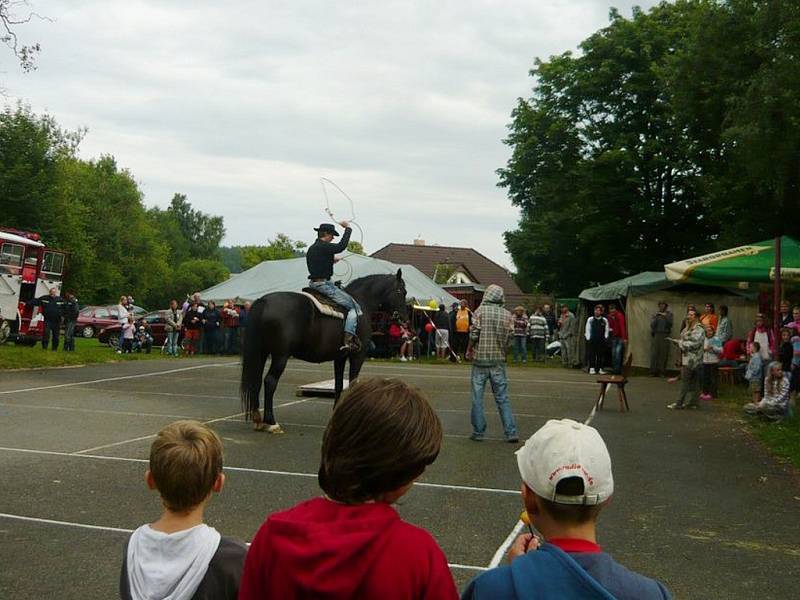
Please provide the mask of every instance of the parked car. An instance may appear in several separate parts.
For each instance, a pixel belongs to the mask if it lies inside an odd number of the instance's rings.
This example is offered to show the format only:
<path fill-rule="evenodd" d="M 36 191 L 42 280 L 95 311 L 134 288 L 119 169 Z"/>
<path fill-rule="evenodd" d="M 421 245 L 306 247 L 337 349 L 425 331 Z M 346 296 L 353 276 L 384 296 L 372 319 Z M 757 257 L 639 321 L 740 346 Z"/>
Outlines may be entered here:
<path fill-rule="evenodd" d="M 163 310 L 146 313 L 143 317 L 150 326 L 154 347 L 163 346 L 166 340 L 167 335 L 165 330 L 166 322 L 166 315 L 168 311 Z M 113 348 L 117 346 L 122 327 L 120 323 L 117 322 L 100 330 L 98 336 L 98 340 L 102 343 L 106 343 Z M 137 315 L 137 321 L 143 316 Z"/>
<path fill-rule="evenodd" d="M 76 327 L 76 334 L 86 338 L 92 338 L 103 328 L 110 326 L 119 322 L 119 313 L 117 305 L 106 305 L 102 306 L 85 306 L 79 312 Z M 134 315 L 137 319 L 147 313 L 146 309 L 134 305 L 133 310 Z"/>

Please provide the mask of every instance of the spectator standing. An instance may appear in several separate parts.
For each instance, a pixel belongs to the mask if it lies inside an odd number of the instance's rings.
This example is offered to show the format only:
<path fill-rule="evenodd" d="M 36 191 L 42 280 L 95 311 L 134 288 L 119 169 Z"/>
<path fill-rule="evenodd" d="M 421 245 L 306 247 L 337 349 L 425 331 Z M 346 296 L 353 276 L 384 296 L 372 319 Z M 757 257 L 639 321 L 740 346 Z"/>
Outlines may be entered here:
<path fill-rule="evenodd" d="M 792 362 L 794 351 L 793 345 L 791 340 L 792 336 L 792 328 L 784 327 L 780 330 L 781 338 L 779 347 L 778 360 L 781 362 L 784 372 L 791 373 L 792 367 Z"/>
<path fill-rule="evenodd" d="M 454 335 L 456 348 L 455 349 L 456 353 L 462 358 L 466 357 L 466 352 L 469 342 L 469 333 L 472 322 L 472 313 L 469 309 L 466 300 L 461 300 L 458 308 L 453 315 L 453 324 L 452 328 Z"/>
<path fill-rule="evenodd" d="M 332 600 L 373 599 L 457 600 L 458 594 L 444 554 L 429 532 L 403 521 L 393 506 L 434 461 L 439 453 L 443 436 L 441 424 L 435 412 L 420 393 L 398 380 L 376 379 L 356 382 L 339 401 L 324 433 L 318 479 L 324 495 L 302 502 L 287 510 L 268 517 L 255 536 L 246 558 L 238 600 L 321 598 Z"/>
<path fill-rule="evenodd" d="M 204 523 L 204 511 L 213 493 L 220 493 L 224 486 L 222 442 L 210 428 L 195 421 L 177 421 L 162 429 L 150 448 L 149 469 L 144 473 L 147 487 L 160 493 L 163 510 L 161 517 L 153 523 L 143 525 L 134 531 L 126 543 L 120 577 L 120 596 L 122 600 L 136 600 L 146 598 L 195 599 L 231 599 L 236 598 L 247 549 L 243 542 L 222 536 Z"/>
<path fill-rule="evenodd" d="M 702 393 L 700 398 L 704 400 L 711 400 L 718 395 L 718 369 L 721 355 L 723 351 L 723 347 L 722 343 L 716 335 L 712 327 L 708 324 L 705 328 L 705 338 L 703 343 L 702 388 Z"/>
<path fill-rule="evenodd" d="M 747 348 L 748 354 L 752 354 L 754 341 L 759 343 L 761 356 L 765 363 L 769 362 L 774 354 L 775 346 L 774 336 L 771 328 L 766 326 L 764 314 L 758 312 L 755 322 L 755 326 L 748 334 Z"/>
<path fill-rule="evenodd" d="M 438 359 L 443 359 L 447 358 L 449 345 L 450 333 L 449 329 L 450 325 L 450 319 L 446 311 L 444 304 L 440 304 L 438 309 L 433 318 L 434 324 L 436 328 L 435 347 L 436 345 L 436 355 Z"/>
<path fill-rule="evenodd" d="M 725 305 L 720 305 L 719 322 L 716 331 L 716 336 L 719 338 L 723 345 L 733 337 L 732 323 L 728 315 L 728 307 Z"/>
<path fill-rule="evenodd" d="M 42 340 L 42 349 L 47 350 L 52 337 L 52 343 L 51 347 L 52 351 L 57 351 L 59 343 L 62 314 L 64 301 L 62 297 L 58 295 L 58 291 L 55 287 L 50 289 L 48 294 L 30 301 L 30 305 L 40 307 L 44 323 L 44 330 Z"/>
<path fill-rule="evenodd" d="M 239 325 L 239 314 L 233 300 L 226 300 L 223 306 L 222 314 L 224 330 L 223 354 L 237 354 L 238 329 Z"/>
<path fill-rule="evenodd" d="M 178 356 L 178 342 L 184 317 L 184 313 L 178 309 L 177 300 L 174 299 L 170 301 L 170 306 L 165 318 L 165 331 L 167 335 L 167 354 L 174 356 Z"/>
<path fill-rule="evenodd" d="M 136 326 L 133 314 L 128 314 L 126 322 L 122 325 L 120 338 L 121 344 L 118 348 L 117 353 L 125 353 L 129 354 L 133 351 L 133 346 L 136 330 Z"/>
<path fill-rule="evenodd" d="M 788 302 L 783 300 L 780 304 L 780 310 L 779 319 L 780 327 L 782 328 L 787 326 L 794 321 L 794 318 Z"/>
<path fill-rule="evenodd" d="M 518 362 L 524 364 L 527 362 L 527 347 L 526 343 L 528 332 L 528 319 L 523 306 L 518 306 L 514 308 L 513 321 L 513 326 L 514 330 L 513 337 L 513 359 L 516 364 Z"/>
<path fill-rule="evenodd" d="M 750 357 L 744 376 L 748 383 L 748 387 L 753 399 L 753 404 L 758 404 L 761 399 L 763 378 L 764 374 L 764 361 L 760 351 L 760 342 L 753 342 L 753 352 Z"/>
<path fill-rule="evenodd" d="M 120 325 L 123 329 L 128 320 L 129 312 L 132 314 L 132 307 L 129 307 L 128 301 L 128 297 L 126 295 L 122 295 L 116 308 L 117 312 L 117 318 Z M 118 341 L 120 345 L 123 340 L 123 336 L 121 335 Z M 121 346 L 117 348 L 121 351 Z"/>
<path fill-rule="evenodd" d="M 575 348 L 573 346 L 574 341 L 577 336 L 575 334 L 576 318 L 574 314 L 570 311 L 568 306 L 563 305 L 561 309 L 561 315 L 557 324 L 560 343 L 560 350 L 562 362 L 562 366 L 570 369 L 574 361 Z"/>
<path fill-rule="evenodd" d="M 472 399 L 471 418 L 472 430 L 471 439 L 475 441 L 483 441 L 487 427 L 483 404 L 483 396 L 487 380 L 491 382 L 491 386 L 502 424 L 506 441 L 513 443 L 518 442 L 518 435 L 508 396 L 508 384 L 505 363 L 509 339 L 513 333 L 512 316 L 503 306 L 504 300 L 504 289 L 496 284 L 490 284 L 485 291 L 481 305 L 475 312 L 470 334 L 470 352 L 473 356 L 471 376 Z"/>
<path fill-rule="evenodd" d="M 671 409 L 698 408 L 698 387 L 703 360 L 703 347 L 705 336 L 705 331 L 699 321 L 696 309 L 690 308 L 685 319 L 685 326 L 681 332 L 679 339 L 667 338 L 677 345 L 681 352 L 681 387 L 678 401 L 667 406 Z"/>
<path fill-rule="evenodd" d="M 701 324 L 705 327 L 711 326 L 714 330 L 716 332 L 719 322 L 718 324 L 719 319 L 715 312 L 715 308 L 713 303 L 706 303 L 704 306 L 704 312 L 700 320 Z"/>
<path fill-rule="evenodd" d="M 796 393 L 800 391 L 800 329 L 794 329 L 790 340 L 792 344 L 793 352 L 791 366 L 791 392 Z"/>
<path fill-rule="evenodd" d="M 187 342 L 186 352 L 192 356 L 196 354 L 198 350 L 198 342 L 200 338 L 200 333 L 203 326 L 202 319 L 202 315 L 199 311 L 199 307 L 197 301 L 193 301 L 183 320 L 183 325 L 185 328 L 185 338 Z"/>
<path fill-rule="evenodd" d="M 547 324 L 547 340 L 553 340 L 556 326 L 556 317 L 553 312 L 550 304 L 543 304 L 541 314 L 543 316 Z"/>
<path fill-rule="evenodd" d="M 462 596 L 462 600 L 480 600 L 488 598 L 502 600 L 562 599 L 567 600 L 667 600 L 671 598 L 669 591 L 659 582 L 634 572 L 619 564 L 597 544 L 597 528 L 600 514 L 613 495 L 614 485 L 610 455 L 604 441 L 595 428 L 568 419 L 549 421 L 533 435 L 517 453 L 517 463 L 522 482 L 522 500 L 528 517 L 544 540 L 527 533 L 521 535 L 513 542 L 508 554 L 509 565 L 487 570 L 473 579 Z"/>
<path fill-rule="evenodd" d="M 792 310 L 792 316 L 793 320 L 785 326 L 793 329 L 800 336 L 800 306 L 794 306 Z"/>
<path fill-rule="evenodd" d="M 673 323 L 673 315 L 668 309 L 668 303 L 661 301 L 658 305 L 658 311 L 651 319 L 651 345 L 650 368 L 650 375 L 656 377 L 665 375 L 666 371 L 669 353 L 669 343 L 668 338 L 672 331 Z"/>
<path fill-rule="evenodd" d="M 608 321 L 603 315 L 603 306 L 598 304 L 594 308 L 593 315 L 587 319 L 584 334 L 587 344 L 587 356 L 588 370 L 589 374 L 603 374 L 606 372 L 602 369 L 603 363 L 603 357 L 604 353 L 610 333 L 610 329 Z"/>
<path fill-rule="evenodd" d="M 79 312 L 79 308 L 77 300 L 73 292 L 67 292 L 62 311 L 64 322 L 64 335 L 65 337 L 63 347 L 64 351 L 75 352 L 75 330 Z"/>
<path fill-rule="evenodd" d="M 772 419 L 780 418 L 787 413 L 790 390 L 790 375 L 784 372 L 780 361 L 773 361 L 769 365 L 764 381 L 763 390 L 764 390 L 763 399 L 744 405 L 743 409 L 745 413 L 753 415 L 759 414 Z"/>
<path fill-rule="evenodd" d="M 207 307 L 202 314 L 204 347 L 204 352 L 210 355 L 221 353 L 221 334 L 222 316 L 214 301 L 209 301 Z"/>
<path fill-rule="evenodd" d="M 241 353 L 244 346 L 245 335 L 251 307 L 251 302 L 247 301 L 246 300 L 239 311 L 239 352 Z"/>
<path fill-rule="evenodd" d="M 627 333 L 625 314 L 618 310 L 616 304 L 611 303 L 609 307 L 607 319 L 609 325 L 612 362 L 612 372 L 615 374 L 621 374 L 624 357 L 628 338 Z"/>
<path fill-rule="evenodd" d="M 546 340 L 548 333 L 548 327 L 547 322 L 542 313 L 541 309 L 537 307 L 529 318 L 528 331 L 531 338 L 533 354 L 533 361 L 545 362 L 546 357 Z"/>

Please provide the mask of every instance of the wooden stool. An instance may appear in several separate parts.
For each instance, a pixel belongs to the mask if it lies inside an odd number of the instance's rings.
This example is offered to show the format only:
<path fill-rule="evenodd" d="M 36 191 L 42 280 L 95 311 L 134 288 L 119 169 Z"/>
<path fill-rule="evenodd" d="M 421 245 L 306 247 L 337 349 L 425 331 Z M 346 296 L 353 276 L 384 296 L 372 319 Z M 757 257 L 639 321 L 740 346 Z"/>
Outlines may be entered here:
<path fill-rule="evenodd" d="M 612 385 L 616 385 L 617 389 L 620 406 L 620 412 L 630 411 L 626 393 L 625 386 L 628 382 L 628 377 L 632 362 L 632 354 L 629 354 L 623 368 L 623 375 L 604 375 L 595 379 L 600 386 L 599 394 L 595 405 L 597 410 L 601 410 L 603 405 L 608 388 Z"/>

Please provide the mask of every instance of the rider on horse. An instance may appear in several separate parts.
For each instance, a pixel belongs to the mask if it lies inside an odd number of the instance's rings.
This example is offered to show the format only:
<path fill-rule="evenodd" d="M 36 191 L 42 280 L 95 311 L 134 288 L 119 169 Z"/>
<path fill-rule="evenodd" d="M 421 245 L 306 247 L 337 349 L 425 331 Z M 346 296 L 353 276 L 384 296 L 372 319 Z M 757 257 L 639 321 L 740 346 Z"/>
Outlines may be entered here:
<path fill-rule="evenodd" d="M 317 233 L 317 239 L 309 248 L 306 255 L 307 266 L 309 271 L 310 287 L 329 298 L 334 302 L 348 309 L 344 326 L 345 335 L 342 350 L 349 352 L 356 352 L 360 350 L 362 344 L 356 334 L 357 322 L 362 313 L 360 306 L 350 295 L 331 282 L 336 254 L 346 250 L 352 231 L 348 222 L 343 221 L 339 223 L 344 229 L 344 235 L 339 243 L 332 243 L 333 238 L 340 236 L 333 224 L 325 223 L 314 229 Z"/>

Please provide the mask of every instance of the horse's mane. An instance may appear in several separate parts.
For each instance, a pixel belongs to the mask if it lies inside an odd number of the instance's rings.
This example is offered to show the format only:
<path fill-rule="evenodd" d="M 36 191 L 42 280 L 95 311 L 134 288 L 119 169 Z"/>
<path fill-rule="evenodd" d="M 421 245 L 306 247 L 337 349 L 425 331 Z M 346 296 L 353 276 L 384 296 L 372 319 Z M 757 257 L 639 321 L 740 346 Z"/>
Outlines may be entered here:
<path fill-rule="evenodd" d="M 349 292 L 356 292 L 367 289 L 379 283 L 386 283 L 397 278 L 395 274 L 373 274 L 371 275 L 364 276 L 354 280 L 345 287 L 345 290 Z"/>

